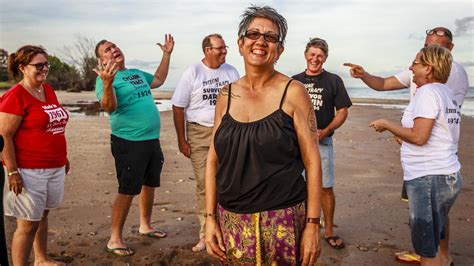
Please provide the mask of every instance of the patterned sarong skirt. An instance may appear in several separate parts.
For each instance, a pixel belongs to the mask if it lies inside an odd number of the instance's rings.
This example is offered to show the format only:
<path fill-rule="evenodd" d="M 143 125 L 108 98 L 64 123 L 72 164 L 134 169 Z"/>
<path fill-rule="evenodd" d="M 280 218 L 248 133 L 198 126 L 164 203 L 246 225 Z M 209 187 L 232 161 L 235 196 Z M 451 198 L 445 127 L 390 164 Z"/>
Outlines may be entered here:
<path fill-rule="evenodd" d="M 218 205 L 218 211 L 220 227 L 223 235 L 227 259 L 226 265 L 295 265 L 299 264 L 300 254 L 300 237 L 305 225 L 305 203 L 303 202 L 294 206 L 283 209 L 266 211 L 250 214 L 239 214 L 228 211 Z"/>

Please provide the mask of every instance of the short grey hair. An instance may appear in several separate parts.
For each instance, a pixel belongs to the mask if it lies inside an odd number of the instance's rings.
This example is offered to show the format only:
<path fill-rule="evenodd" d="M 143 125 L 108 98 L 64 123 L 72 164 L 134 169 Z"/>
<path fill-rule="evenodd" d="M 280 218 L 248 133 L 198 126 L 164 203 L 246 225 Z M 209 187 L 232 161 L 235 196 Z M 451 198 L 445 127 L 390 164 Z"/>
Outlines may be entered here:
<path fill-rule="evenodd" d="M 280 44 L 283 48 L 288 29 L 287 22 L 285 18 L 277 12 L 274 8 L 267 6 L 260 6 L 252 5 L 247 8 L 241 16 L 242 18 L 241 23 L 240 21 L 238 32 L 239 38 L 243 38 L 250 25 L 255 18 L 262 18 L 267 19 L 273 22 L 277 26 L 280 39 Z"/>
<path fill-rule="evenodd" d="M 328 54 L 329 50 L 328 45 L 326 41 L 320 38 L 310 38 L 309 42 L 307 44 L 305 49 L 305 53 L 312 47 L 321 49 L 325 54 L 326 57 L 328 57 Z"/>

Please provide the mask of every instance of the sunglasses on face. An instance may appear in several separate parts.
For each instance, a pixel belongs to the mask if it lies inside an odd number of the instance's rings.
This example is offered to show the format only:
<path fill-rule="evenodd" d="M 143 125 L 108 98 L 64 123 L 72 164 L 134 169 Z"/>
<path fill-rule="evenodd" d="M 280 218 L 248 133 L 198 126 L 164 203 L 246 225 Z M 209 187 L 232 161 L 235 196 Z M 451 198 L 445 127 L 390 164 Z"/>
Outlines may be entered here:
<path fill-rule="evenodd" d="M 39 71 L 43 70 L 45 66 L 49 68 L 48 69 L 50 68 L 50 63 L 48 62 L 41 62 L 43 63 L 29 64 L 27 65 L 31 65 L 35 67 L 37 71 Z"/>
<path fill-rule="evenodd" d="M 414 60 L 411 65 L 413 67 L 418 64 L 423 64 L 421 62 Z"/>
<path fill-rule="evenodd" d="M 281 41 L 280 38 L 281 37 L 277 34 L 271 33 L 261 33 L 257 31 L 247 31 L 242 35 L 245 37 L 252 40 L 257 40 L 263 35 L 265 41 L 272 43 L 277 43 Z"/>
<path fill-rule="evenodd" d="M 227 50 L 228 48 L 228 46 L 224 46 L 216 47 L 209 46 L 208 48 L 212 49 L 221 50 Z"/>
<path fill-rule="evenodd" d="M 434 34 L 438 36 L 445 36 L 451 40 L 452 40 L 452 35 L 451 33 L 441 29 L 430 29 L 426 30 L 426 35 L 432 35 Z"/>

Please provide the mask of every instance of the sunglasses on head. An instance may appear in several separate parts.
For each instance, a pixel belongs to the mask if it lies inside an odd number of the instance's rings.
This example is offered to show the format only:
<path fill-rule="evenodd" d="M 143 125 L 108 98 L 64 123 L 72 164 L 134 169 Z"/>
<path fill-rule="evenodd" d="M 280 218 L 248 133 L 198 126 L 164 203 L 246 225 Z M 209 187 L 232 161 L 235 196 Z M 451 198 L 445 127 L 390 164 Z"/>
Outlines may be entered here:
<path fill-rule="evenodd" d="M 35 67 L 37 71 L 39 71 L 43 70 L 45 66 L 49 68 L 48 69 L 50 68 L 50 63 L 48 62 L 41 62 L 43 63 L 29 64 L 27 65 L 31 65 Z"/>
<path fill-rule="evenodd" d="M 281 41 L 279 35 L 274 33 L 261 33 L 257 31 L 246 31 L 242 36 L 252 40 L 257 40 L 263 35 L 265 41 L 272 43 L 277 43 Z"/>
<path fill-rule="evenodd" d="M 430 29 L 426 30 L 426 32 L 427 35 L 432 35 L 434 34 L 438 36 L 445 36 L 451 40 L 452 40 L 452 34 L 448 31 L 441 29 Z"/>

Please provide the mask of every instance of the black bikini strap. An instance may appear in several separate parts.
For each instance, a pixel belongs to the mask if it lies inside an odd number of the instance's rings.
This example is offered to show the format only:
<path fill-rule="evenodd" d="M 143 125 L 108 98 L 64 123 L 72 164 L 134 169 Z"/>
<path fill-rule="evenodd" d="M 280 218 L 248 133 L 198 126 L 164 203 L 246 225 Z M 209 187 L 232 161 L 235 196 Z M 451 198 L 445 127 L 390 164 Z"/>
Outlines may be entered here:
<path fill-rule="evenodd" d="M 226 114 L 230 113 L 229 112 L 231 99 L 231 85 L 232 83 L 229 84 L 228 96 L 228 100 Z"/>
<path fill-rule="evenodd" d="M 280 104 L 279 109 L 281 109 L 285 98 L 286 96 L 287 90 L 290 84 L 293 80 L 294 79 L 290 79 L 287 84 L 284 90 L 284 91 Z"/>

